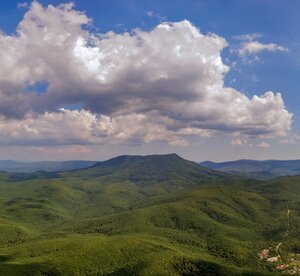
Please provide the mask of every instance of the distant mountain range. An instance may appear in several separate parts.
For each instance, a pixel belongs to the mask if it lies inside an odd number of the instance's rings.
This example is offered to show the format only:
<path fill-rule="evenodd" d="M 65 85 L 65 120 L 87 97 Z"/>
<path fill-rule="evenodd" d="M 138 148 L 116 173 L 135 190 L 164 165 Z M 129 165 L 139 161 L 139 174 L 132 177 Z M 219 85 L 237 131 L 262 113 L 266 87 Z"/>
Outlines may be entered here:
<path fill-rule="evenodd" d="M 56 161 L 52 161 L 30 162 L 21 162 L 10 160 L 0 160 L 0 171 L 12 172 L 16 172 L 29 173 L 37 171 L 46 171 L 50 172 L 55 171 L 61 171 L 77 169 L 85 168 L 93 165 L 97 162 L 95 161 L 82 161 L 78 160 L 72 161 L 61 161 L 63 162 Z"/>
<path fill-rule="evenodd" d="M 51 161 L 29 162 L 24 162 L 9 160 L 0 160 L 0 171 L 15 173 L 34 173 L 40 171 L 39 175 L 35 174 L 34 178 L 38 177 L 46 177 L 50 176 L 52 172 L 57 172 L 82 169 L 89 168 L 89 172 L 97 171 L 97 173 L 117 167 L 120 174 L 120 168 L 125 173 L 124 168 L 127 167 L 126 176 L 138 179 L 139 182 L 145 181 L 149 181 L 154 172 L 161 171 L 161 166 L 167 166 L 168 170 L 163 173 L 160 177 L 162 180 L 168 174 L 178 175 L 177 179 L 182 179 L 182 171 L 178 163 L 179 156 L 175 154 L 167 155 L 131 156 L 119 156 L 103 162 L 74 160 L 70 161 Z M 282 176 L 295 175 L 300 174 L 300 160 L 267 160 L 263 161 L 242 159 L 242 160 L 222 162 L 215 162 L 207 161 L 199 163 L 202 167 L 202 171 L 215 177 L 216 171 L 228 173 L 239 176 L 264 180 Z M 196 172 L 195 163 L 190 161 L 185 161 L 189 163 L 190 171 L 183 177 L 190 180 L 200 176 Z M 208 180 L 212 176 L 204 178 L 199 177 L 204 181 Z M 207 168 L 215 170 L 215 172 L 208 171 Z M 33 177 L 27 174 L 27 178 Z M 221 173 L 219 177 L 224 177 Z M 20 177 L 15 175 L 14 177 Z M 47 173 L 42 173 L 42 171 Z"/>
<path fill-rule="evenodd" d="M 259 179 L 268 179 L 280 176 L 286 176 L 291 175 L 291 176 L 295 175 L 300 174 L 300 160 L 267 160 L 263 161 L 242 159 L 244 160 L 231 161 L 225 162 L 213 162 L 209 161 L 201 162 L 200 165 L 219 171 L 226 172 L 243 176 L 247 177 L 251 177 Z"/>

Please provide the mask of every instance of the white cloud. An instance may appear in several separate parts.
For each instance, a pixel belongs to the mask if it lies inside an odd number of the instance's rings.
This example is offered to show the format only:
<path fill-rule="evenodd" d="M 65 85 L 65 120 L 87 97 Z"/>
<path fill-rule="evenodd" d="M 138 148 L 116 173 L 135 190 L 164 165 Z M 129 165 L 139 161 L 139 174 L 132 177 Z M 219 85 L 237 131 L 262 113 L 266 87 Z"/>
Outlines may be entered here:
<path fill-rule="evenodd" d="M 272 43 L 268 44 L 264 44 L 260 42 L 256 41 L 248 41 L 250 42 L 245 42 L 241 44 L 240 48 L 238 50 L 239 55 L 242 57 L 243 57 L 247 55 L 254 55 L 264 51 L 274 52 L 277 51 L 285 52 L 289 50 L 288 49 L 282 46 Z"/>
<path fill-rule="evenodd" d="M 109 32 L 105 34 L 89 32 L 84 26 L 92 23 L 84 13 L 75 10 L 72 4 L 63 4 L 56 7 L 51 5 L 45 7 L 34 1 L 18 27 L 16 35 L 0 34 L 0 104 L 1 124 L 0 139 L 1 143 L 81 144 L 90 143 L 134 143 L 158 141 L 163 140 L 173 144 L 187 145 L 187 136 L 207 136 L 220 134 L 258 136 L 276 136 L 284 135 L 290 130 L 292 115 L 286 109 L 280 93 L 267 92 L 260 96 L 248 97 L 241 92 L 224 85 L 224 77 L 230 68 L 223 63 L 221 56 L 222 49 L 228 45 L 225 39 L 214 34 L 205 35 L 188 21 L 161 23 L 150 31 L 136 30 L 119 34 Z M 42 94 L 27 91 L 26 87 L 45 80 L 49 85 L 46 92 Z M 77 104 L 83 106 L 84 110 L 80 111 L 58 110 L 63 106 Z"/>
<path fill-rule="evenodd" d="M 269 148 L 271 145 L 268 143 L 264 141 L 263 141 L 257 145 L 257 147 L 262 148 Z"/>
<path fill-rule="evenodd" d="M 178 132 L 167 129 L 167 125 L 172 123 L 168 117 L 161 117 L 154 113 L 150 114 L 130 114 L 122 116 L 117 116 L 113 118 L 104 115 L 92 114 L 91 112 L 83 110 L 82 111 L 61 109 L 57 112 L 45 113 L 41 115 L 27 114 L 25 118 L 21 119 L 0 120 L 0 144 L 4 145 L 8 144 L 25 145 L 45 145 L 50 144 L 57 145 L 80 144 L 78 145 L 93 144 L 120 144 L 125 143 L 132 144 L 138 144 L 156 141 L 167 141 L 172 145 L 188 146 L 188 142 L 184 138 L 186 135 L 182 130 Z"/>
<path fill-rule="evenodd" d="M 253 145 L 250 141 L 248 137 L 239 137 L 234 139 L 230 142 L 230 144 L 231 146 L 236 147 L 253 147 Z M 271 145 L 268 143 L 264 141 L 261 142 L 256 145 L 256 146 L 260 148 L 269 148 Z"/>
<path fill-rule="evenodd" d="M 231 49 L 231 53 L 235 52 L 241 57 L 243 62 L 247 64 L 251 64 L 254 62 L 261 62 L 262 60 L 261 56 L 259 56 L 260 53 L 265 52 L 285 52 L 289 51 L 287 48 L 277 44 L 273 43 L 265 44 L 258 41 L 256 40 L 261 37 L 262 37 L 262 34 L 258 33 L 252 33 L 250 34 L 246 34 L 235 36 L 233 38 L 241 41 L 239 45 L 238 46 Z"/>
<path fill-rule="evenodd" d="M 240 138 L 233 139 L 230 144 L 232 145 L 230 146 L 246 147 L 251 147 L 254 145 L 250 143 L 248 139 L 249 138 L 243 137 L 238 137 Z"/>

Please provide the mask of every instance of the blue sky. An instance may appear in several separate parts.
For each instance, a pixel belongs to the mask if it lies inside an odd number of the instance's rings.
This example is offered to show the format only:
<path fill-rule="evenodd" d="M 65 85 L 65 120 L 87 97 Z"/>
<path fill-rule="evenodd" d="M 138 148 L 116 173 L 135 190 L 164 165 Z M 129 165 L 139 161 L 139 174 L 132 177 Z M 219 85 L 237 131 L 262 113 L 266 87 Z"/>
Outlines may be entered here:
<path fill-rule="evenodd" d="M 264 159 L 300 159 L 300 117 L 299 108 L 300 38 L 298 32 L 300 24 L 300 2 L 295 0 L 236 1 L 232 0 L 186 1 L 181 0 L 167 1 L 91 1 L 73 1 L 74 5 L 62 8 L 63 1 L 48 1 L 40 0 L 32 6 L 30 1 L 1 1 L 0 6 L 0 26 L 4 46 L 0 50 L 0 56 L 5 56 L 2 77 L 0 81 L 0 100 L 5 103 L 0 108 L 2 127 L 6 129 L 0 138 L 0 159 L 38 160 L 75 159 L 104 159 L 121 154 L 143 154 L 176 152 L 187 158 L 198 161 L 207 160 L 226 160 L 243 158 Z M 185 47 L 189 53 L 180 61 L 163 47 L 167 43 L 170 48 Z M 169 21 L 168 33 L 171 29 L 174 34 L 166 41 L 158 26 Z M 119 44 L 129 48 L 120 57 L 114 56 L 112 48 Z M 137 67 L 136 59 L 154 60 L 130 75 L 130 70 Z M 187 32 L 192 34 L 196 31 L 204 37 L 195 42 L 185 41 Z M 62 37 L 67 33 L 72 40 L 64 40 L 66 47 L 62 45 L 52 48 L 61 32 Z M 136 49 L 132 53 L 130 46 L 137 39 L 153 42 L 143 46 L 135 45 Z M 159 83 L 148 78 L 148 74 L 158 74 L 163 79 Z M 121 78 L 120 82 L 105 79 L 107 72 Z M 215 84 L 216 90 L 221 89 L 211 100 L 209 92 Z M 198 51 L 203 60 L 213 60 L 210 64 L 192 61 L 198 59 Z M 62 58 L 71 54 L 69 67 L 62 63 Z M 16 44 L 16 51 L 21 54 L 15 56 L 7 49 Z M 79 130 L 76 134 L 70 122 L 76 122 Z M 86 129 L 91 132 L 87 138 L 81 134 Z M 109 32 L 114 33 L 114 37 L 100 37 Z M 263 94 L 271 90 L 265 104 Z M 64 21 L 73 19 L 72 24 L 64 26 Z M 180 67 L 176 73 L 171 68 L 175 65 Z M 18 77 L 10 77 L 14 68 Z M 277 92 L 281 92 L 281 98 L 273 98 Z M 157 66 L 157 60 L 167 63 Z M 183 91 L 191 82 L 193 87 Z M 223 119 L 213 116 L 219 112 Z M 68 135 L 61 134 L 70 127 Z M 140 29 L 142 33 L 134 33 L 134 29 Z M 223 62 L 220 66 L 218 58 L 219 54 Z M 132 37 L 126 40 L 126 31 Z M 61 71 L 58 75 L 53 74 L 54 70 Z M 49 37 L 54 40 L 47 45 Z M 56 35 L 47 37 L 47 32 Z M 86 25 L 87 18 L 93 20 Z M 74 68 L 80 61 L 82 66 Z M 37 67 L 41 70 L 32 74 Z M 54 129 L 50 133 L 44 129 Z M 213 38 L 211 33 L 216 34 L 217 38 Z M 15 43 L 6 41 L 15 39 Z M 30 41 L 26 47 L 24 41 Z M 181 90 L 175 91 L 179 85 Z M 36 27 L 39 23 L 43 28 Z M 258 100 L 252 98 L 256 95 Z"/>

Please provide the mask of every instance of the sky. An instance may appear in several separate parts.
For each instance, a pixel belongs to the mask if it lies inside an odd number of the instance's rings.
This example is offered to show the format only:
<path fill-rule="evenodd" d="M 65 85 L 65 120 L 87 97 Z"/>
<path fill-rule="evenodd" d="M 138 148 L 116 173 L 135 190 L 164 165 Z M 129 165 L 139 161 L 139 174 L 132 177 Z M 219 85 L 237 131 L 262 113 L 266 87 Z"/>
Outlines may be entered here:
<path fill-rule="evenodd" d="M 27 161 L 48 160 L 104 160 L 121 154 L 163 154 L 175 152 L 185 158 L 196 161 L 212 160 L 219 161 L 242 159 L 300 159 L 300 77 L 300 2 L 296 0 L 188 0 L 155 0 L 149 1 L 127 0 L 76 0 L 70 3 L 55 0 L 33 1 L 0 1 L 0 159 L 10 159 Z"/>

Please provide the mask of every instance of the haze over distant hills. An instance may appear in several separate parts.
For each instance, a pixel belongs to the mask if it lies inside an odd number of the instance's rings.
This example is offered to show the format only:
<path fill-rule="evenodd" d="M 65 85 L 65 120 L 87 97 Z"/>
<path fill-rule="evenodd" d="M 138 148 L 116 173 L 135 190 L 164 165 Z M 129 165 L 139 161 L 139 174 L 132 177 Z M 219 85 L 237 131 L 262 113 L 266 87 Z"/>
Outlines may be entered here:
<path fill-rule="evenodd" d="M 91 166 L 97 162 L 95 161 L 83 161 L 79 160 L 65 161 L 51 161 L 29 162 L 22 162 L 10 160 L 0 160 L 0 171 L 13 172 L 29 172 L 27 173 L 38 171 L 63 171 L 68 170 L 85 168 Z"/>
<path fill-rule="evenodd" d="M 260 179 L 267 179 L 276 177 L 280 176 L 295 175 L 300 174 L 300 160 L 266 160 L 262 161 L 254 160 L 243 159 L 241 160 L 222 162 L 213 162 L 209 161 L 201 162 L 200 165 L 216 170 L 224 172 L 227 172 L 247 177 L 252 177 Z"/>

